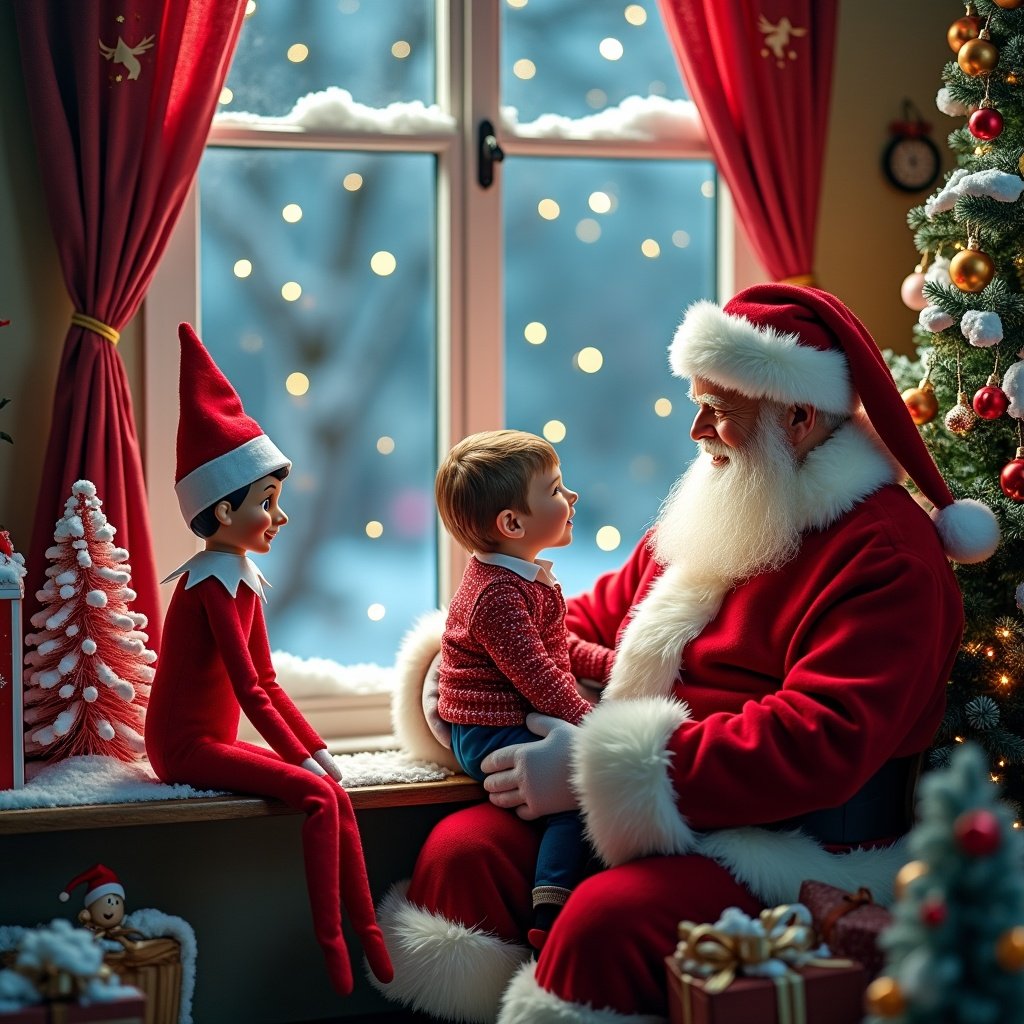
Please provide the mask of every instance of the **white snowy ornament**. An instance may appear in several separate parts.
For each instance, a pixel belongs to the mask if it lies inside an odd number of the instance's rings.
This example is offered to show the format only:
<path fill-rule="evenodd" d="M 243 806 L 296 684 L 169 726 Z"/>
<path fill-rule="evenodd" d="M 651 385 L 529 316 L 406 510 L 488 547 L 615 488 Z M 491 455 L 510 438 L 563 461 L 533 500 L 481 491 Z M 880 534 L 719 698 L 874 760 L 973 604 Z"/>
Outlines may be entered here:
<path fill-rule="evenodd" d="M 918 320 L 921 327 L 932 333 L 938 333 L 952 326 L 955 322 L 953 317 L 936 306 L 928 305 L 920 312 Z"/>
<path fill-rule="evenodd" d="M 947 87 L 944 86 L 938 90 L 936 98 L 936 106 L 939 111 L 953 117 L 965 116 L 971 112 L 972 108 L 953 98 L 950 93 Z"/>
<path fill-rule="evenodd" d="M 964 168 L 959 168 L 951 174 L 948 180 L 938 194 L 927 201 L 925 205 L 925 212 L 931 218 L 937 213 L 952 209 L 960 195 L 990 198 L 1005 203 L 1015 203 L 1024 191 L 1024 182 L 1019 175 L 1009 173 L 992 168 L 970 174 Z"/>
<path fill-rule="evenodd" d="M 46 583 L 36 595 L 43 607 L 30 619 L 37 632 L 26 635 L 27 655 L 25 689 L 25 752 L 55 760 L 79 754 L 105 754 L 128 762 L 144 754 L 143 727 L 156 654 L 147 648 L 146 615 L 127 610 L 137 594 L 130 587 L 129 551 L 112 544 L 115 529 L 107 520 L 92 482 L 77 480 L 53 535 L 56 543 L 45 551 L 52 564 L 46 570 Z"/>
<path fill-rule="evenodd" d="M 947 286 L 952 284 L 949 273 L 950 259 L 949 259 L 938 254 L 932 261 L 925 272 L 925 281 L 933 283 Z"/>
<path fill-rule="evenodd" d="M 1024 419 L 1024 361 L 1016 361 L 1006 370 L 1002 383 L 1002 389 L 1010 401 L 1007 411 L 1008 416 L 1019 419 Z"/>
<path fill-rule="evenodd" d="M 972 346 L 983 348 L 990 347 L 999 343 L 1003 338 L 1003 329 L 1000 317 L 995 312 L 976 310 L 968 310 L 961 319 L 961 331 Z"/>

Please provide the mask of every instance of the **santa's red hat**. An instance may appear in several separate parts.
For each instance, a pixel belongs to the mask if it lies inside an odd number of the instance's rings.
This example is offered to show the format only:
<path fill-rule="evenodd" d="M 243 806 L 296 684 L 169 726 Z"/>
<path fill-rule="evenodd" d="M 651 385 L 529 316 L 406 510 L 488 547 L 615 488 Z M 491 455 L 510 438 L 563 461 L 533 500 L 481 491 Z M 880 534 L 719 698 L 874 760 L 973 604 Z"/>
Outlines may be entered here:
<path fill-rule="evenodd" d="M 702 300 L 689 308 L 670 345 L 670 367 L 678 377 L 705 379 L 749 396 L 787 404 L 805 403 L 825 412 L 853 414 L 861 404 L 876 434 L 933 507 L 932 515 L 948 557 L 963 564 L 984 561 L 999 544 L 999 528 L 989 507 L 972 499 L 955 500 L 923 442 L 887 366 L 871 336 L 859 319 L 837 297 L 816 288 L 764 283 L 743 290 L 723 307 Z"/>
<path fill-rule="evenodd" d="M 70 898 L 70 891 L 82 884 L 89 886 L 83 901 L 86 907 L 104 896 L 113 894 L 125 898 L 125 891 L 114 872 L 101 864 L 96 864 L 72 879 L 59 895 L 59 900 L 66 903 Z"/>
<path fill-rule="evenodd" d="M 181 351 L 179 397 L 180 404 L 177 443 L 176 492 L 183 517 L 189 525 L 196 515 L 237 489 L 244 487 L 279 469 L 290 467 L 291 463 L 264 433 L 258 423 L 246 414 L 236 391 L 217 366 L 189 323 L 180 323 L 178 331 Z"/>

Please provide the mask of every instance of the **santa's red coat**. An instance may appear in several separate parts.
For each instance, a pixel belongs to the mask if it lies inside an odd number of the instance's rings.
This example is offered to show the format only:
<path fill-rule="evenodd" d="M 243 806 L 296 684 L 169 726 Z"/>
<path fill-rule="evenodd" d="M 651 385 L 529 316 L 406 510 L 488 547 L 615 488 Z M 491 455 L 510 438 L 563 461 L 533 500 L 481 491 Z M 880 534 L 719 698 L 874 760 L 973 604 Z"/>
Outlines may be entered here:
<path fill-rule="evenodd" d="M 905 855 L 898 846 L 831 853 L 805 834 L 757 827 L 844 803 L 889 760 L 922 752 L 930 744 L 943 713 L 945 688 L 964 624 L 960 594 L 934 526 L 896 479 L 899 474 L 869 435 L 852 422 L 808 456 L 798 480 L 806 530 L 799 554 L 787 565 L 736 586 L 697 590 L 676 567 L 662 572 L 643 541 L 621 569 L 603 577 L 589 594 L 569 601 L 568 625 L 585 639 L 620 647 L 606 696 L 581 726 L 574 749 L 574 775 L 589 833 L 607 869 L 573 893 L 536 965 L 527 963 L 523 940 L 535 839 L 534 827 L 488 805 L 461 811 L 440 824 L 422 851 L 410 887 L 392 892 L 380 913 L 396 967 L 395 981 L 384 991 L 419 1008 L 461 1020 L 492 1020 L 504 992 L 500 1021 L 659 1019 L 665 1012 L 663 957 L 675 946 L 676 922 L 711 920 L 728 904 L 752 911 L 796 899 L 801 880 L 815 878 L 852 890 L 864 885 L 884 902 Z M 414 678 L 432 648 L 424 633 L 408 663 Z M 466 884 L 472 864 L 481 879 Z"/>

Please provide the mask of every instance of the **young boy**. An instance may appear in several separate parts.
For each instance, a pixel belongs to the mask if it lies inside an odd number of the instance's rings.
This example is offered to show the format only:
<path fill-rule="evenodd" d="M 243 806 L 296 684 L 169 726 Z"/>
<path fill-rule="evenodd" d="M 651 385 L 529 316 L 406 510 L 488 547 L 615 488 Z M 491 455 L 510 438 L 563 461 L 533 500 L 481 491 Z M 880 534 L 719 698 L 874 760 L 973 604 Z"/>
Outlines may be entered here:
<path fill-rule="evenodd" d="M 181 347 L 180 411 L 175 488 L 184 519 L 206 546 L 168 578 L 180 577 L 166 614 L 162 652 L 153 684 L 146 725 L 146 751 L 160 780 L 208 789 L 226 789 L 276 798 L 307 814 L 302 834 L 307 885 L 315 930 L 333 986 L 342 995 L 350 993 L 354 982 L 341 926 L 341 904 L 343 900 L 375 976 L 386 983 L 393 976 L 390 960 L 375 918 L 357 824 L 341 773 L 323 741 L 276 682 L 262 607 L 264 579 L 246 553 L 266 553 L 287 518 L 278 501 L 291 464 L 242 408 L 240 399 L 187 323 L 178 328 Z M 271 750 L 236 739 L 242 710 L 270 746 Z"/>
<path fill-rule="evenodd" d="M 480 763 L 490 752 L 513 743 L 540 739 L 524 726 L 527 713 L 536 710 L 577 724 L 592 707 L 576 689 L 576 676 L 607 682 L 614 651 L 569 635 L 564 625 L 565 603 L 550 562 L 536 557 L 543 549 L 571 544 L 574 507 L 579 496 L 564 485 L 555 449 L 543 439 L 522 431 L 505 430 L 476 433 L 457 444 L 443 460 L 435 479 L 435 497 L 442 521 L 453 538 L 472 554 L 450 606 L 441 645 L 438 715 L 451 724 L 452 751 L 465 773 L 482 781 Z M 539 852 L 533 893 L 534 921 L 528 940 L 538 949 L 585 867 L 588 854 L 578 813 L 568 812 L 547 817 Z"/>

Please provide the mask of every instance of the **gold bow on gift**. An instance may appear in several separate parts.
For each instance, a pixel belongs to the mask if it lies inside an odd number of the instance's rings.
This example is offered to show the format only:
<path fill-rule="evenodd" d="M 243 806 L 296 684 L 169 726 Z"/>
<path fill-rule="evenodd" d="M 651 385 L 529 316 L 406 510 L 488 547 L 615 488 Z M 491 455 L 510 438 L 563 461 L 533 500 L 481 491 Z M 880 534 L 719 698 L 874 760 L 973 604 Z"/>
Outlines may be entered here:
<path fill-rule="evenodd" d="M 38 967 L 15 963 L 12 969 L 27 978 L 46 1002 L 59 1001 L 79 1001 L 91 981 L 95 979 L 106 981 L 112 974 L 111 968 L 102 964 L 94 974 L 85 976 L 75 974 L 49 961 Z"/>
<path fill-rule="evenodd" d="M 818 946 L 813 929 L 799 920 L 800 912 L 791 905 L 782 905 L 772 909 L 763 910 L 758 917 L 764 931 L 764 935 L 730 934 L 712 925 L 683 921 L 678 925 L 679 941 L 675 956 L 681 962 L 692 961 L 711 971 L 703 987 L 708 994 L 715 994 L 727 988 L 738 974 L 744 973 L 744 968 L 774 960 L 782 961 L 789 969 L 795 960 L 801 965 L 842 968 L 853 966 L 850 960 L 815 957 L 811 951 Z"/>

